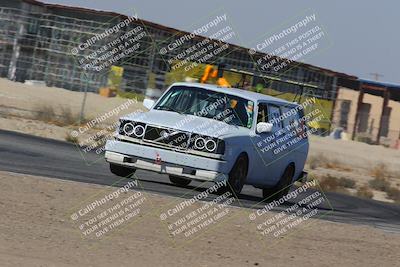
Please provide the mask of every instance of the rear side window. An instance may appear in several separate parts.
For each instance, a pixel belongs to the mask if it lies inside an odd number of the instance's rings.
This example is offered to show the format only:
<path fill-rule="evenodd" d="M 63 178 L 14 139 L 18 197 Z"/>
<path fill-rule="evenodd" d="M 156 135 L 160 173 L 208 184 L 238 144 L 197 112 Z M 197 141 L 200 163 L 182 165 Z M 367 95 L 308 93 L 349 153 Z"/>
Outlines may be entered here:
<path fill-rule="evenodd" d="M 285 106 L 287 107 L 282 107 L 282 113 L 284 118 L 283 121 L 284 126 L 286 131 L 291 131 L 296 130 L 297 136 L 304 136 L 306 139 L 307 137 L 304 133 L 306 130 L 305 122 L 304 119 L 303 110 L 295 107 L 291 107 Z"/>
<path fill-rule="evenodd" d="M 290 107 L 284 106 L 286 107 L 282 107 L 282 113 L 284 116 L 283 122 L 284 126 L 284 127 L 288 127 L 293 123 L 296 118 L 296 117 L 292 115 Z"/>
<path fill-rule="evenodd" d="M 264 103 L 260 103 L 258 106 L 257 123 L 262 122 L 268 122 L 268 112 L 267 105 Z"/>
<path fill-rule="evenodd" d="M 300 110 L 299 110 L 294 107 L 284 106 L 286 107 L 282 107 L 282 113 L 284 118 L 283 121 L 284 127 L 292 127 L 297 125 L 298 124 L 301 117 L 300 113 L 299 115 Z"/>
<path fill-rule="evenodd" d="M 273 124 L 273 130 L 279 130 L 283 128 L 281 119 L 280 118 L 281 115 L 280 108 L 279 106 L 271 104 L 269 104 L 268 107 L 268 114 L 269 122 Z"/>

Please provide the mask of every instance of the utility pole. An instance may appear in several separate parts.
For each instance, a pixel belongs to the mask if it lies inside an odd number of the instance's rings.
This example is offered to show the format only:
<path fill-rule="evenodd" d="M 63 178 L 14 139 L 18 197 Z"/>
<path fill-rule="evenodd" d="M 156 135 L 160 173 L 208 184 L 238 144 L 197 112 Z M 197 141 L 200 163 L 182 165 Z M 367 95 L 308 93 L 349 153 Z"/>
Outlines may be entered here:
<path fill-rule="evenodd" d="M 21 47 L 20 48 L 19 40 L 23 34 L 24 32 L 24 25 L 22 22 L 19 26 L 18 32 L 15 35 L 13 42 L 13 51 L 12 53 L 8 71 L 8 79 L 12 81 L 15 81 L 16 79 L 17 63 L 20 55 L 20 51 Z"/>
<path fill-rule="evenodd" d="M 79 120 L 79 125 L 81 125 L 83 123 L 84 119 L 84 111 L 86 103 L 87 93 L 88 88 L 89 84 L 89 81 L 87 76 L 86 78 L 87 80 L 84 93 L 83 99 L 81 107 L 80 115 Z"/>
<path fill-rule="evenodd" d="M 373 76 L 375 81 L 378 81 L 379 77 L 384 77 L 384 75 L 376 72 L 374 73 L 370 73 L 368 74 Z"/>

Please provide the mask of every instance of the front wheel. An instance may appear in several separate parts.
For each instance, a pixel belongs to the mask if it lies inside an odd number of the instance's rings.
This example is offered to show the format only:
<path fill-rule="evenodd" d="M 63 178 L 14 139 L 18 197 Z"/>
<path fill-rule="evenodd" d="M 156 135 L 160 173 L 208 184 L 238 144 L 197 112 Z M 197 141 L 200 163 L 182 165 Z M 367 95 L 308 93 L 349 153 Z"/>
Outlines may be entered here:
<path fill-rule="evenodd" d="M 184 178 L 176 176 L 170 175 L 169 178 L 172 183 L 177 185 L 180 186 L 186 186 L 190 184 L 191 180 L 189 179 Z"/>
<path fill-rule="evenodd" d="M 228 189 L 237 196 L 239 195 L 242 190 L 246 180 L 248 168 L 248 161 L 246 156 L 244 155 L 240 155 L 237 160 L 230 173 L 229 174 L 227 189 Z"/>
<path fill-rule="evenodd" d="M 124 166 L 114 164 L 110 163 L 110 171 L 114 174 L 118 176 L 125 177 L 129 177 L 135 173 L 136 169 L 124 167 Z"/>

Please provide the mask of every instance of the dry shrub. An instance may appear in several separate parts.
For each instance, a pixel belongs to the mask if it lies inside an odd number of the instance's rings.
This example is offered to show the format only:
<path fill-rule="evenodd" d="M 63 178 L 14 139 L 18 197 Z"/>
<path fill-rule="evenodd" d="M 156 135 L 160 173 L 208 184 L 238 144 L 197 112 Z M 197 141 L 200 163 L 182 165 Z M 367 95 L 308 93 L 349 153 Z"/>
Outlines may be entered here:
<path fill-rule="evenodd" d="M 37 110 L 34 116 L 34 119 L 47 122 L 53 122 L 57 120 L 57 116 L 54 110 L 53 106 L 49 105 L 41 105 L 36 108 L 36 110 Z"/>
<path fill-rule="evenodd" d="M 373 189 L 386 192 L 390 189 L 390 183 L 386 178 L 382 177 L 377 177 L 372 180 L 369 181 L 369 184 Z"/>
<path fill-rule="evenodd" d="M 358 188 L 356 195 L 358 196 L 358 197 L 371 199 L 372 197 L 373 199 L 373 193 L 369 188 L 369 187 L 365 185 Z"/>
<path fill-rule="evenodd" d="M 76 124 L 79 120 L 79 115 L 75 114 L 73 114 L 70 108 L 65 107 L 61 107 L 59 111 L 59 114 L 56 113 L 54 107 L 50 105 L 42 105 L 37 108 L 37 110 L 36 114 L 34 118 L 34 119 L 50 123 L 52 123 L 59 126 L 65 126 L 72 125 Z"/>
<path fill-rule="evenodd" d="M 388 197 L 398 203 L 400 203 L 400 190 L 394 187 L 392 187 L 388 179 L 390 175 L 390 174 L 386 165 L 382 163 L 380 163 L 374 167 L 371 171 L 371 175 L 376 178 L 373 178 L 375 179 L 369 181 L 369 185 L 374 189 L 381 191 L 386 192 Z"/>
<path fill-rule="evenodd" d="M 347 167 L 340 163 L 336 160 L 330 160 L 332 161 L 327 161 L 324 166 L 325 168 L 330 169 L 334 169 L 342 171 L 352 171 L 352 169 L 348 167 Z"/>
<path fill-rule="evenodd" d="M 75 116 L 72 112 L 70 108 L 62 107 L 60 111 L 61 111 L 60 119 L 59 122 L 64 125 L 72 125 L 76 124 L 79 120 L 79 116 L 75 114 Z"/>
<path fill-rule="evenodd" d="M 330 169 L 333 169 L 345 171 L 351 171 L 352 169 L 343 165 L 339 161 L 335 160 L 329 159 L 325 156 L 323 154 L 319 154 L 317 155 L 308 157 L 307 162 L 309 166 L 311 169 L 315 169 L 319 167 Z"/>
<path fill-rule="evenodd" d="M 399 190 L 396 188 L 393 187 L 389 188 L 386 192 L 388 197 L 393 200 L 397 203 L 400 203 L 400 190 Z"/>
<path fill-rule="evenodd" d="M 353 180 L 348 178 L 342 177 L 340 178 L 339 179 L 339 184 L 344 187 L 349 188 L 355 188 L 356 182 Z"/>
<path fill-rule="evenodd" d="M 348 192 L 339 179 L 328 174 L 318 179 L 319 181 L 319 187 L 325 192 L 337 192 L 346 193 Z"/>
<path fill-rule="evenodd" d="M 68 132 L 66 137 L 65 138 L 66 141 L 69 142 L 70 142 L 75 144 L 79 142 L 77 141 L 79 141 L 77 137 L 72 136 L 70 132 Z"/>
<path fill-rule="evenodd" d="M 119 97 L 131 99 L 135 99 L 140 102 L 144 102 L 143 101 L 145 97 L 145 95 L 143 94 L 138 93 L 134 92 L 128 92 L 118 91 L 117 94 Z"/>
<path fill-rule="evenodd" d="M 383 163 L 379 163 L 373 168 L 372 168 L 370 172 L 371 176 L 372 176 L 379 179 L 384 179 L 388 177 L 389 175 L 388 169 L 386 165 Z"/>

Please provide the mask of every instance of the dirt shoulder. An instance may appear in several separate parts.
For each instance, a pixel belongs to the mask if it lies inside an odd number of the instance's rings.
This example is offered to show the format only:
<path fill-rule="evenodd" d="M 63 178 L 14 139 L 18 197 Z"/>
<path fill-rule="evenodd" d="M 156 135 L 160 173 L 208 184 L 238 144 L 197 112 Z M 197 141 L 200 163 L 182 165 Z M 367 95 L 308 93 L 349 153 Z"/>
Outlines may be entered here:
<path fill-rule="evenodd" d="M 171 242 L 171 237 L 165 231 L 157 214 L 152 212 L 140 217 L 138 223 L 130 224 L 121 231 L 117 231 L 108 238 L 100 241 L 82 238 L 67 214 L 78 204 L 94 195 L 115 191 L 115 188 L 5 172 L 0 172 L 0 252 L 1 266 L 169 266 L 256 266 L 330 266 L 334 265 L 351 266 L 395 266 L 400 256 L 400 235 L 384 232 L 380 230 L 364 226 L 356 226 L 311 219 L 311 223 L 301 228 L 293 234 L 280 240 L 275 244 L 257 238 L 246 216 L 250 210 L 239 208 L 231 209 L 234 219 L 224 222 L 193 241 L 182 244 Z M 177 198 L 146 194 L 154 207 L 159 207 Z"/>

